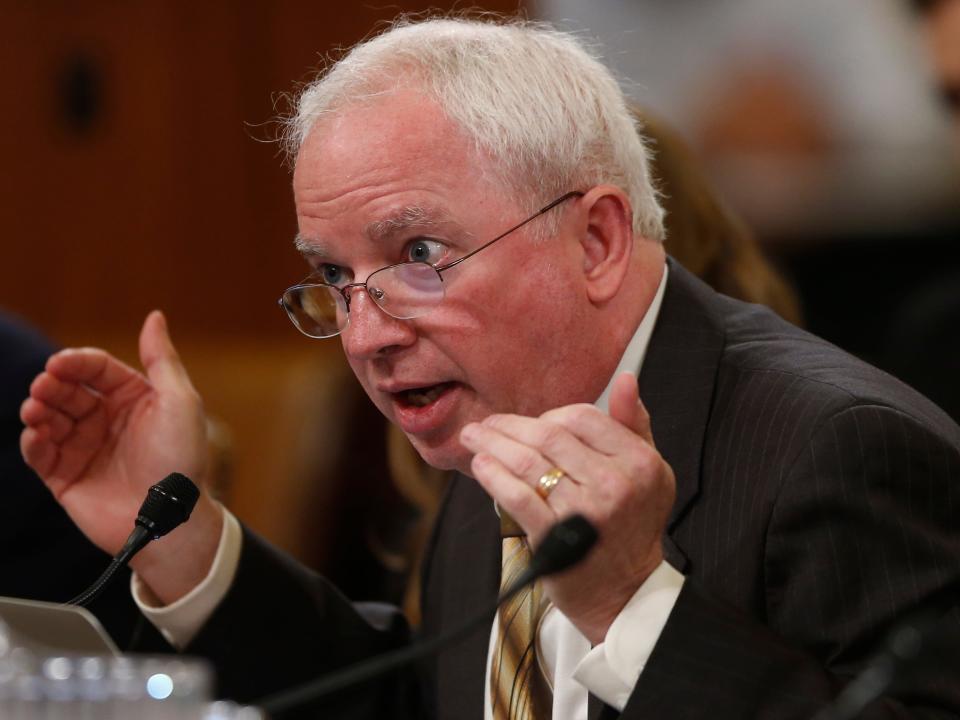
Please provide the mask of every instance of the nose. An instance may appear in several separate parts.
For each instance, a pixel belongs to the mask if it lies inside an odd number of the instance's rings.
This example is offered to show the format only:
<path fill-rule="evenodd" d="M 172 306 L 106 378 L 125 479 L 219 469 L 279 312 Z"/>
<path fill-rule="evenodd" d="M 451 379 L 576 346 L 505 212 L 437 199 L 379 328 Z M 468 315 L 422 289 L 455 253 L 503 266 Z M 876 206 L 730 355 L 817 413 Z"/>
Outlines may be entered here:
<path fill-rule="evenodd" d="M 396 319 L 384 312 L 371 298 L 368 292 L 359 288 L 351 291 L 349 323 L 341 334 L 342 345 L 346 354 L 353 359 L 372 359 L 411 345 L 416 340 L 416 333 L 409 321 Z"/>

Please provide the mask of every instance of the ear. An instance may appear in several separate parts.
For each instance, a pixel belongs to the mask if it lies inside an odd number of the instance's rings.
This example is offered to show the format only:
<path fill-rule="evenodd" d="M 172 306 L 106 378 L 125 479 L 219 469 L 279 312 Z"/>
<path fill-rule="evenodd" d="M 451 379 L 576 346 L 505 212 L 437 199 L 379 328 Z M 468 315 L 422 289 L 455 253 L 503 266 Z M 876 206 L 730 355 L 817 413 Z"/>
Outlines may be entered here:
<path fill-rule="evenodd" d="M 623 191 L 616 187 L 608 185 L 601 185 L 593 188 L 580 200 L 584 221 L 581 231 L 580 240 L 583 252 L 583 270 L 588 297 L 596 304 L 604 303 L 614 297 L 620 289 L 628 271 L 632 254 L 634 239 L 632 224 L 632 210 L 629 199 Z"/>

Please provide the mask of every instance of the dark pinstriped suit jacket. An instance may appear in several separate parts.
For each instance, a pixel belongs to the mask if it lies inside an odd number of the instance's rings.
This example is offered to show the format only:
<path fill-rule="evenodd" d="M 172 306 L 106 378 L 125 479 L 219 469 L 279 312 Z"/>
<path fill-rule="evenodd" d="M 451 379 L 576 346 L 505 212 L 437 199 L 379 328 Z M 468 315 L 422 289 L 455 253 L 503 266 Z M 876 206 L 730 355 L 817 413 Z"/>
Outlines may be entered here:
<path fill-rule="evenodd" d="M 894 379 L 782 321 L 767 310 L 721 297 L 673 263 L 664 301 L 641 374 L 641 394 L 651 416 L 657 446 L 677 474 L 677 498 L 665 542 L 667 559 L 688 576 L 685 587 L 623 714 L 624 718 L 808 718 L 877 650 L 891 624 L 918 603 L 942 596 L 960 573 L 960 429 L 936 407 Z M 433 635 L 448 630 L 496 594 L 499 574 L 499 532 L 490 501 L 473 481 L 458 476 L 449 489 L 424 568 L 424 634 Z M 253 539 L 245 550 L 237 585 L 202 637 L 198 648 L 227 641 L 230 626 L 222 621 L 252 608 L 239 598 L 268 576 L 291 592 L 270 614 L 282 613 L 290 630 L 281 646 L 299 662 L 292 671 L 275 666 L 277 683 L 324 669 L 345 646 L 329 618 L 354 639 L 345 652 L 356 655 L 367 632 L 328 587 L 295 571 L 277 575 L 270 555 Z M 489 631 L 485 628 L 420 668 L 421 698 L 429 717 L 482 718 L 484 667 Z M 946 657 L 871 709 L 872 716 L 960 717 L 960 613 L 953 609 L 937 634 L 953 644 Z M 273 638 L 285 628 L 270 627 L 263 632 Z"/>

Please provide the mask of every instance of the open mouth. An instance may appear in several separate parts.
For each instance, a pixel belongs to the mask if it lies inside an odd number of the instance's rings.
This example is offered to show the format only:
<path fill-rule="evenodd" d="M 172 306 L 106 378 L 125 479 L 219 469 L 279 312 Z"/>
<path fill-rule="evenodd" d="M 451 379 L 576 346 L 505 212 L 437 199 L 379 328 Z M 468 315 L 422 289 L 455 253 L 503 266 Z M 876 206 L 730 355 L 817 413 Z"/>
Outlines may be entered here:
<path fill-rule="evenodd" d="M 418 408 L 424 407 L 434 402 L 443 394 L 454 386 L 455 382 L 445 382 L 434 385 L 410 389 L 398 392 L 394 394 L 399 403 L 404 406 Z"/>

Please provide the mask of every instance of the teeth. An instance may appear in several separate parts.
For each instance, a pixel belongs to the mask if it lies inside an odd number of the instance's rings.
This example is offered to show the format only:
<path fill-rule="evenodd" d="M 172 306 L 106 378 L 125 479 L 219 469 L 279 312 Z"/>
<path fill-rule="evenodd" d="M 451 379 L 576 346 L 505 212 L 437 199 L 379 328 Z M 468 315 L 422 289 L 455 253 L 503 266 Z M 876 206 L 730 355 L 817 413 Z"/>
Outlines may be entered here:
<path fill-rule="evenodd" d="M 440 384 L 423 389 L 413 389 L 405 392 L 406 399 L 409 404 L 418 407 L 423 407 L 435 401 L 442 393 L 446 389 L 446 384 Z"/>

